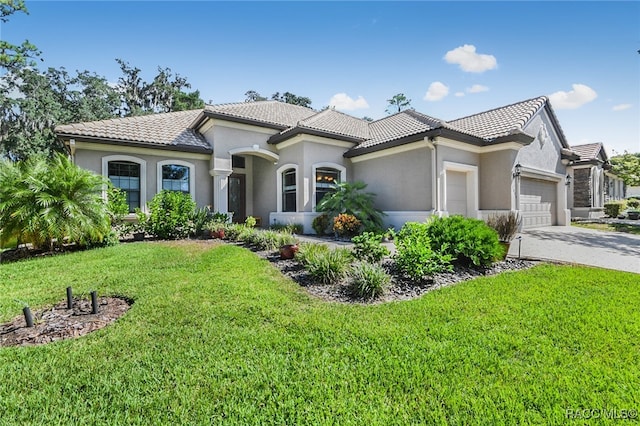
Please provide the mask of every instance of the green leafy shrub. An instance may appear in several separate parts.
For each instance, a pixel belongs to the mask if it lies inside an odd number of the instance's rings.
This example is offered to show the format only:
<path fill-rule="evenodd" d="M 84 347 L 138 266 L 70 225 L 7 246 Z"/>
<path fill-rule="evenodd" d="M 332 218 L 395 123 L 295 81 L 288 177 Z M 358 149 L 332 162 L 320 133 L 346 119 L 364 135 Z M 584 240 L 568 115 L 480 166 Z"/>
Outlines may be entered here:
<path fill-rule="evenodd" d="M 111 227 L 108 205 L 102 197 L 102 189 L 107 183 L 104 178 L 77 166 L 62 154 L 57 154 L 49 159 L 37 156 L 25 161 L 15 163 L 7 159 L 0 160 L 0 223 L 3 229 L 3 239 L 16 239 L 18 243 L 30 243 L 36 248 L 60 246 L 66 241 L 85 245 L 92 242 L 100 242 L 110 233 Z"/>
<path fill-rule="evenodd" d="M 386 256 L 390 254 L 389 249 L 381 244 L 382 237 L 381 235 L 369 232 L 365 232 L 362 234 L 351 239 L 354 244 L 353 255 L 356 259 L 372 263 L 379 262 Z"/>
<path fill-rule="evenodd" d="M 450 254 L 445 254 L 437 250 L 432 250 L 432 246 L 429 234 L 429 226 L 425 223 L 407 222 L 397 234 L 395 239 L 396 247 L 396 252 L 394 256 L 396 267 L 404 274 L 415 280 L 419 280 L 439 272 L 452 270 L 451 262 L 454 257 Z M 447 246 L 442 248 L 446 250 Z"/>
<path fill-rule="evenodd" d="M 109 183 L 107 191 L 107 202 L 109 214 L 112 226 L 118 225 L 122 223 L 123 219 L 129 212 L 129 206 L 126 200 L 126 193 L 119 188 L 118 188 Z"/>
<path fill-rule="evenodd" d="M 500 244 L 497 233 L 481 220 L 455 215 L 442 218 L 432 218 L 427 223 L 427 230 L 432 249 L 441 251 L 464 263 L 471 263 L 477 266 L 490 264 L 504 253 Z"/>
<path fill-rule="evenodd" d="M 327 245 L 323 244 L 307 242 L 303 242 L 299 245 L 299 249 L 294 258 L 303 265 L 305 266 L 309 264 L 316 256 L 324 255 L 331 250 L 329 248 Z"/>
<path fill-rule="evenodd" d="M 225 237 L 231 241 L 239 241 L 241 234 L 247 230 L 246 226 L 240 224 L 228 223 L 223 224 L 219 224 L 222 226 L 216 227 L 216 229 L 224 229 L 225 233 Z M 246 237 L 246 232 L 245 235 Z"/>
<path fill-rule="evenodd" d="M 193 236 L 202 236 L 206 228 L 206 225 L 212 216 L 210 210 L 206 207 L 194 209 L 191 215 L 190 220 L 193 225 Z"/>
<path fill-rule="evenodd" d="M 391 279 L 390 275 L 378 264 L 372 264 L 365 262 L 354 264 L 349 274 L 350 278 L 349 283 L 349 289 L 351 293 L 357 297 L 368 300 L 380 297 L 388 287 Z"/>
<path fill-rule="evenodd" d="M 334 184 L 333 191 L 325 195 L 315 209 L 320 212 L 325 212 L 331 217 L 335 217 L 342 213 L 355 216 L 359 220 L 366 231 L 373 232 L 378 232 L 382 230 L 382 218 L 385 214 L 374 206 L 375 193 L 363 192 L 368 185 L 362 182 L 355 182 L 351 184 L 347 182 L 338 182 Z"/>
<path fill-rule="evenodd" d="M 360 220 L 355 216 L 351 214 L 342 213 L 334 218 L 333 230 L 338 236 L 345 237 L 356 235 L 360 229 L 362 224 Z"/>
<path fill-rule="evenodd" d="M 256 218 L 252 216 L 247 216 L 245 220 L 245 225 L 248 227 L 254 228 L 256 226 L 257 222 Z"/>
<path fill-rule="evenodd" d="M 604 203 L 604 211 L 605 215 L 611 218 L 617 218 L 626 207 L 626 203 L 623 201 L 615 201 L 611 202 Z"/>
<path fill-rule="evenodd" d="M 272 230 L 292 234 L 303 234 L 303 225 L 301 224 L 287 224 L 275 223 L 270 226 L 271 231 Z"/>
<path fill-rule="evenodd" d="M 350 251 L 346 249 L 334 249 L 324 253 L 319 253 L 308 260 L 305 268 L 311 277 L 315 280 L 323 284 L 329 284 L 336 283 L 345 277 L 350 265 L 352 259 Z"/>
<path fill-rule="evenodd" d="M 637 209 L 640 205 L 640 200 L 639 200 L 635 198 L 631 198 L 627 200 L 627 207 L 631 209 Z"/>
<path fill-rule="evenodd" d="M 190 235 L 194 229 L 191 219 L 196 206 L 190 195 L 182 192 L 163 190 L 154 196 L 149 205 L 148 232 L 158 238 L 163 239 L 173 239 L 184 238 Z"/>
<path fill-rule="evenodd" d="M 329 216 L 324 213 L 314 218 L 312 222 L 312 227 L 317 235 L 326 235 L 328 231 L 331 224 L 331 220 Z"/>

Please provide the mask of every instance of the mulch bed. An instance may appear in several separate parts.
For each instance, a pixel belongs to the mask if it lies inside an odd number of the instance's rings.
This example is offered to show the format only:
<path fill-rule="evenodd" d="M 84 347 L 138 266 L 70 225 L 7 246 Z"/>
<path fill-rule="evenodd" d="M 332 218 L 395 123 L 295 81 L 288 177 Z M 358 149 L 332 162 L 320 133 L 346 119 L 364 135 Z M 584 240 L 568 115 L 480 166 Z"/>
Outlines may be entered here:
<path fill-rule="evenodd" d="M 9 346 L 23 346 L 38 345 L 66 339 L 75 338 L 82 336 L 111 324 L 129 310 L 132 301 L 117 297 L 98 297 L 98 314 L 92 314 L 92 307 L 89 299 L 74 299 L 73 308 L 68 310 L 66 300 L 48 308 L 33 312 L 34 322 L 34 327 L 27 327 L 25 317 L 21 315 L 4 324 L 0 325 L 0 347 Z"/>

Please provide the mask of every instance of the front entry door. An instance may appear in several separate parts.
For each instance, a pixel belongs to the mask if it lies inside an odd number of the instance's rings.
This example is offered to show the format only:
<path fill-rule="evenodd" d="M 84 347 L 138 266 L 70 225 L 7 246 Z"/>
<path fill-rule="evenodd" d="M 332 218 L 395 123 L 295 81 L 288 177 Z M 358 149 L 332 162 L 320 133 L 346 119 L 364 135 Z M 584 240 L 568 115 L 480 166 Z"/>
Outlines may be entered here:
<path fill-rule="evenodd" d="M 246 194 L 245 175 L 241 174 L 231 174 L 228 179 L 228 211 L 233 213 L 233 217 L 232 219 L 234 223 L 243 223 L 246 218 Z"/>

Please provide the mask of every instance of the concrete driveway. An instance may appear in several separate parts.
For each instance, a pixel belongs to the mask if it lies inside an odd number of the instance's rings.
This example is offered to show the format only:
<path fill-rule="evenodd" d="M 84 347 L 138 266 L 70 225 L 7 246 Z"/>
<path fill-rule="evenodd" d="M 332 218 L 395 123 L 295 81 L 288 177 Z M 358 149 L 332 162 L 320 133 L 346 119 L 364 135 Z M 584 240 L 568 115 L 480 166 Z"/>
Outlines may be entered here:
<path fill-rule="evenodd" d="M 566 262 L 586 265 L 631 272 L 640 273 L 640 236 L 621 232 L 606 232 L 570 226 L 557 226 L 526 230 L 521 235 L 520 257 L 545 260 Z M 518 257 L 519 240 L 513 240 L 509 252 L 509 256 Z"/>

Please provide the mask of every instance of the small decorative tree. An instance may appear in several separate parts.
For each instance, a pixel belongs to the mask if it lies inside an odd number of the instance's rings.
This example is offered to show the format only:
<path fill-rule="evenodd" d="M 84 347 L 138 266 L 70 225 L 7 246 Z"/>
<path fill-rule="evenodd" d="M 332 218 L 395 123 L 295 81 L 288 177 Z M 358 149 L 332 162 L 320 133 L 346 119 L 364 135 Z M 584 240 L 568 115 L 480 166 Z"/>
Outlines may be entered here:
<path fill-rule="evenodd" d="M 367 185 L 362 182 L 354 182 L 353 184 L 345 182 L 338 182 L 334 184 L 333 191 L 325 195 L 316 207 L 316 211 L 325 212 L 331 217 L 335 217 L 341 214 L 347 214 L 355 216 L 362 224 L 365 231 L 378 232 L 382 230 L 382 218 L 384 214 L 382 211 L 374 207 L 374 203 L 375 193 L 363 192 Z"/>

